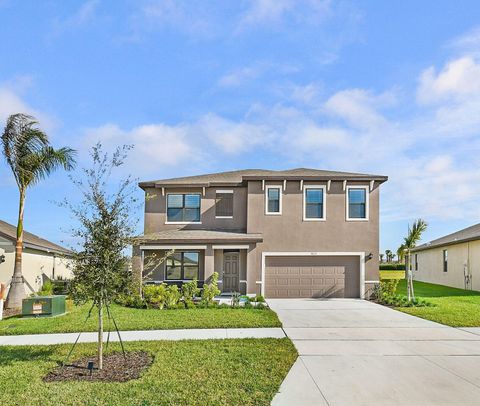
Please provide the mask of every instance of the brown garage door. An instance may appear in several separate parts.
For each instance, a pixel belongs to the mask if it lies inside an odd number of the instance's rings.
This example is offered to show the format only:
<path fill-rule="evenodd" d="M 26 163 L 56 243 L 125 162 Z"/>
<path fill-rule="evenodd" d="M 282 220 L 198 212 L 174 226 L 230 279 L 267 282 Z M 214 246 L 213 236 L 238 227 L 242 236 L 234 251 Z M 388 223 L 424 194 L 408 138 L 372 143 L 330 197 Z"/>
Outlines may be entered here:
<path fill-rule="evenodd" d="M 270 298 L 311 298 L 330 297 L 334 298 L 343 297 L 359 297 L 359 257 L 319 256 L 266 257 L 265 276 L 265 297 Z"/>

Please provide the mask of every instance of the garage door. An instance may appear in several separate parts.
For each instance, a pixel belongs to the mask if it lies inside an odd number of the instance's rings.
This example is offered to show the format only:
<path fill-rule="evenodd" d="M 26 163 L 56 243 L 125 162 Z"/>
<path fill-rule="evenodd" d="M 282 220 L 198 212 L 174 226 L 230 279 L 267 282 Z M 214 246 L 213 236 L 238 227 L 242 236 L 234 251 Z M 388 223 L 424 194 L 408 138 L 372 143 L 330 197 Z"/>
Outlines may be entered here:
<path fill-rule="evenodd" d="M 278 257 L 266 257 L 265 268 L 265 297 L 270 298 L 322 298 L 359 297 L 360 274 L 358 257 L 298 256 Z"/>

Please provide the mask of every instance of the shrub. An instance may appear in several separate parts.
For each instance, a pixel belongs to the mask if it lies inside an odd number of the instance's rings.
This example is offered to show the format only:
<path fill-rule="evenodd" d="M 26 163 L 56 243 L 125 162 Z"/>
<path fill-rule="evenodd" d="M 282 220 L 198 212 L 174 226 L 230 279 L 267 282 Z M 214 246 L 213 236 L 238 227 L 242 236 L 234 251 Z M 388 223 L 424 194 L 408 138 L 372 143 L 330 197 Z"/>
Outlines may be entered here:
<path fill-rule="evenodd" d="M 177 285 L 170 285 L 166 288 L 165 295 L 165 307 L 168 309 L 172 309 L 177 308 L 177 305 L 180 300 L 181 296 L 181 294 L 179 290 Z"/>
<path fill-rule="evenodd" d="M 136 308 L 145 308 L 146 304 L 144 300 L 142 298 L 138 293 L 134 293 L 132 294 L 123 294 L 118 296 L 115 300 L 116 303 L 123 306 L 127 307 Z"/>
<path fill-rule="evenodd" d="M 380 264 L 379 267 L 380 270 L 405 270 L 405 264 Z"/>
<path fill-rule="evenodd" d="M 143 287 L 143 294 L 146 305 L 150 308 L 154 308 L 163 309 L 165 306 L 167 298 L 167 287 L 164 283 L 157 285 L 147 285 Z"/>
<path fill-rule="evenodd" d="M 234 308 L 238 308 L 240 305 L 240 298 L 241 296 L 239 292 L 233 292 L 232 297 L 231 307 Z"/>
<path fill-rule="evenodd" d="M 38 296 L 49 296 L 53 295 L 53 290 L 54 286 L 51 280 L 46 280 L 39 291 L 37 292 Z"/>
<path fill-rule="evenodd" d="M 211 281 L 209 284 L 204 284 L 202 294 L 202 304 L 207 306 L 213 304 L 213 299 L 222 292 L 218 289 L 218 273 L 214 272 L 212 276 Z"/>
<path fill-rule="evenodd" d="M 193 280 L 189 282 L 182 285 L 182 293 L 184 301 L 187 307 L 194 303 L 194 298 L 198 295 L 200 290 L 198 287 L 197 281 L 198 280 L 194 279 Z"/>

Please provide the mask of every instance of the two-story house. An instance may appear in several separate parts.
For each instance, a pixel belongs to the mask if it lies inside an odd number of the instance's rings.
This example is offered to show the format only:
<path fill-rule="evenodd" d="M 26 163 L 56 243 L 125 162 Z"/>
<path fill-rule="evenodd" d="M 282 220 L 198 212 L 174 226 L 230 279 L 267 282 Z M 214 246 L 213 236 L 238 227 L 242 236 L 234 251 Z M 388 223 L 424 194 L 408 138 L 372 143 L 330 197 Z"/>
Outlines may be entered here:
<path fill-rule="evenodd" d="M 311 297 L 363 297 L 367 287 L 378 280 L 379 224 L 379 186 L 388 179 L 383 176 L 300 168 L 282 171 L 252 169 L 145 182 L 138 184 L 146 193 L 144 233 L 138 245 L 134 246 L 134 269 L 148 276 L 150 282 L 182 283 L 197 277 L 200 283 L 207 282 L 214 272 L 219 273 L 219 286 L 223 292 L 239 292 L 249 294 L 261 294 L 268 298 Z"/>

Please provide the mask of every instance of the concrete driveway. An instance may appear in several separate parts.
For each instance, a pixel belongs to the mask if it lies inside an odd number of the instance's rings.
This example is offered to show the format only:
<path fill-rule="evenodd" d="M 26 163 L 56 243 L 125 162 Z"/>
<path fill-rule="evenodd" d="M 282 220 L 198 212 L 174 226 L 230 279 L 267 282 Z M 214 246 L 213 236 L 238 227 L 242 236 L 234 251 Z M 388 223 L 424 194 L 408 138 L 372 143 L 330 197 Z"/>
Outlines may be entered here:
<path fill-rule="evenodd" d="M 367 301 L 352 299 L 333 299 L 325 300 L 303 299 L 272 299 L 267 301 L 282 321 L 286 334 L 291 338 L 300 355 L 282 385 L 272 404 L 277 405 L 418 405 L 480 405 L 480 331 L 473 329 L 469 331 L 456 329 L 418 318 Z"/>

